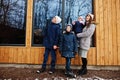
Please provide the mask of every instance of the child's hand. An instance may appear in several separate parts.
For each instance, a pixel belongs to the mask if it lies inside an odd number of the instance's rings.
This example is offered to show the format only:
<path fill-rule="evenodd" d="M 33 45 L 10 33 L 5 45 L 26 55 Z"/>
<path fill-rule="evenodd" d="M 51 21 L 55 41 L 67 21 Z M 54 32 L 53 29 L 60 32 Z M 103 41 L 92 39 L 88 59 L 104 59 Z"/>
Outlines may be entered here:
<path fill-rule="evenodd" d="M 73 21 L 72 24 L 75 25 L 75 21 Z"/>
<path fill-rule="evenodd" d="M 54 44 L 53 49 L 56 49 L 59 48 L 55 45 Z"/>

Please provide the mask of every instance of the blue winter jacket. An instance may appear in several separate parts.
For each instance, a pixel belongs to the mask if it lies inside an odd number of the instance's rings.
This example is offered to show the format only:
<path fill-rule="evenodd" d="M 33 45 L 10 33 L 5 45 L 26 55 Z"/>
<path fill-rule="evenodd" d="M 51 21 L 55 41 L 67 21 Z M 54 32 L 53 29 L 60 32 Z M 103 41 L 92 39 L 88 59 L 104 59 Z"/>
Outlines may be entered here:
<path fill-rule="evenodd" d="M 84 25 L 78 21 L 76 21 L 74 26 L 73 24 L 73 29 L 72 30 L 76 33 L 74 34 L 81 33 L 84 27 Z"/>
<path fill-rule="evenodd" d="M 75 57 L 75 53 L 77 52 L 77 43 L 75 35 L 73 32 L 68 33 L 66 32 L 65 31 L 61 37 L 60 42 L 60 48 L 61 56 L 64 57 L 71 57 L 69 58 Z"/>
<path fill-rule="evenodd" d="M 49 49 L 53 48 L 54 45 L 57 45 L 58 47 L 58 42 L 60 41 L 58 41 L 60 37 L 60 25 L 59 24 L 51 23 L 49 23 L 51 24 L 47 26 L 44 32 L 44 34 L 43 45 L 47 48 L 51 48 Z"/>

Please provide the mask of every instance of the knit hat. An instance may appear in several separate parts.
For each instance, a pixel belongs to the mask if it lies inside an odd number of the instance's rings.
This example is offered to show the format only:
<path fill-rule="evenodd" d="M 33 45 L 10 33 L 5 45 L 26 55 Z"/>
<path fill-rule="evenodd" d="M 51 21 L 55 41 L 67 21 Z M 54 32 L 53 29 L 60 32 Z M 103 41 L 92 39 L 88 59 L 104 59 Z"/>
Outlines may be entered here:
<path fill-rule="evenodd" d="M 94 15 L 90 13 L 87 14 L 90 15 L 93 21 L 94 18 Z"/>
<path fill-rule="evenodd" d="M 83 16 L 79 16 L 78 18 L 82 18 L 80 19 L 84 20 Z"/>
<path fill-rule="evenodd" d="M 67 24 L 65 28 L 65 29 L 69 26 L 70 26 L 72 30 L 72 25 L 71 24 Z"/>
<path fill-rule="evenodd" d="M 62 19 L 58 16 L 55 16 L 56 20 L 57 25 L 59 23 L 60 23 Z"/>

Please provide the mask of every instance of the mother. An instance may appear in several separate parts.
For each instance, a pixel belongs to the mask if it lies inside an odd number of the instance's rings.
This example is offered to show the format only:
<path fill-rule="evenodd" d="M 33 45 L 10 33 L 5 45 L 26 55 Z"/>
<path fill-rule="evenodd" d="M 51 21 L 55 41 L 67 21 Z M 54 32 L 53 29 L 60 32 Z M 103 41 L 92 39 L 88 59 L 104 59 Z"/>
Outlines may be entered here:
<path fill-rule="evenodd" d="M 87 55 L 88 51 L 90 48 L 90 40 L 95 30 L 95 26 L 96 28 L 95 24 L 92 23 L 92 21 L 94 17 L 94 15 L 90 13 L 88 13 L 88 16 L 87 14 L 85 21 L 86 19 L 85 24 L 85 26 L 82 32 L 83 33 L 79 33 L 78 32 L 77 37 L 82 39 L 80 41 L 80 46 L 79 53 L 78 53 L 80 57 L 81 55 L 82 61 L 82 67 L 78 72 L 79 75 L 82 75 L 87 74 L 87 66 L 86 68 L 87 64 Z"/>

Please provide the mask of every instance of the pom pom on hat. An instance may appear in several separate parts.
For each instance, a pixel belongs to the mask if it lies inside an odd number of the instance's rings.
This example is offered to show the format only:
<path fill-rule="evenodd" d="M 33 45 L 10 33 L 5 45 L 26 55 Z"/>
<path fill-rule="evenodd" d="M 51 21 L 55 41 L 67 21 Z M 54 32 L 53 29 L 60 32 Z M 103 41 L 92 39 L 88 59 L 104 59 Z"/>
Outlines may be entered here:
<path fill-rule="evenodd" d="M 87 14 L 90 15 L 93 21 L 94 18 L 94 15 L 90 13 Z"/>
<path fill-rule="evenodd" d="M 56 22 L 57 24 L 61 22 L 62 20 L 59 16 L 55 16 L 56 20 Z"/>

